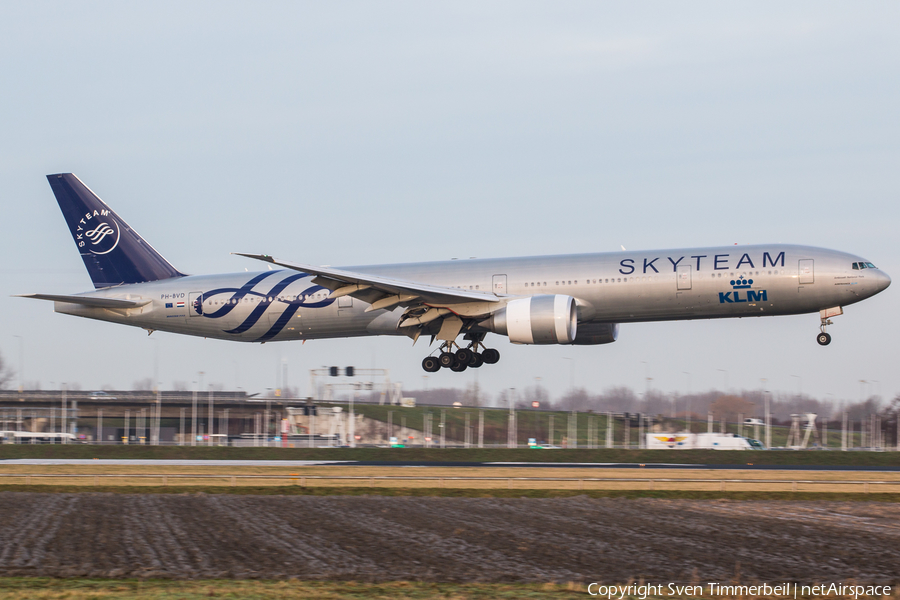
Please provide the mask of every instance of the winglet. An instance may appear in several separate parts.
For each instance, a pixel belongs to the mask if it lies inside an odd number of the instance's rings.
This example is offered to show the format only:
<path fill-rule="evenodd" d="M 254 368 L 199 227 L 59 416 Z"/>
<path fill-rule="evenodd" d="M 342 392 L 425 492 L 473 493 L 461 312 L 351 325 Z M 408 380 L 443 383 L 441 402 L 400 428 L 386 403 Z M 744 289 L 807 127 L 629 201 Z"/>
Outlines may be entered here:
<path fill-rule="evenodd" d="M 230 254 L 258 260 L 271 263 L 274 263 L 275 261 L 273 257 L 269 255 L 264 255 L 241 253 L 234 252 Z"/>

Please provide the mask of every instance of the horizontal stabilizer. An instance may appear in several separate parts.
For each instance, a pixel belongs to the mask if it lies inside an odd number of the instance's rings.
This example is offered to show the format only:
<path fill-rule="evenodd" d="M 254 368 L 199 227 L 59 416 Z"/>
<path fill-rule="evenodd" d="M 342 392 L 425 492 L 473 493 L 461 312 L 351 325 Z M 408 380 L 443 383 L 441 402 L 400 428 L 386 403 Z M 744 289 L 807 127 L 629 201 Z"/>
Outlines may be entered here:
<path fill-rule="evenodd" d="M 113 309 L 121 309 L 136 308 L 151 303 L 150 299 L 132 300 L 73 295 L 31 294 L 16 295 L 16 297 L 20 297 L 83 305 L 84 306 Z"/>

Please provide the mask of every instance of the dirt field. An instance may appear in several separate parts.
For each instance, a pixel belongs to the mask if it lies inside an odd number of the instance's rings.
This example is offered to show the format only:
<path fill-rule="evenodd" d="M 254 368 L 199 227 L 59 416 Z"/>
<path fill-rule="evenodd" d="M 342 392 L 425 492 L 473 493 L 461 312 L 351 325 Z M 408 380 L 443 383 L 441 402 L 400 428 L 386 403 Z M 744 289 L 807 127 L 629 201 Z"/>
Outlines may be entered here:
<path fill-rule="evenodd" d="M 623 582 L 640 578 L 656 581 L 731 581 L 738 572 L 742 581 L 833 581 L 853 578 L 868 583 L 896 583 L 900 559 L 900 507 L 893 503 L 775 502 L 591 499 L 584 497 L 560 499 L 522 499 L 196 495 L 54 494 L 0 492 L 0 576 L 350 579 L 360 581 L 416 580 L 447 581 L 582 581 Z"/>
<path fill-rule="evenodd" d="M 749 491 L 876 493 L 899 493 L 900 489 L 900 472 L 829 471 L 668 469 L 630 469 L 471 467 L 398 467 L 334 465 L 290 468 L 262 466 L 57 465 L 18 465 L 0 464 L 0 485 L 143 486 L 276 486 L 414 488 L 501 489 L 636 490 Z M 66 477 L 67 474 L 121 475 L 116 477 Z M 244 475 L 273 475 L 279 478 L 240 478 Z M 401 477 L 405 479 L 377 479 L 380 477 Z M 861 483 L 832 483 L 836 481 L 852 481 Z M 186 477 L 187 473 L 206 477 Z M 27 478 L 25 474 L 44 476 Z M 660 481 L 665 479 L 675 479 L 681 481 Z M 140 474 L 142 478 L 126 476 Z"/>

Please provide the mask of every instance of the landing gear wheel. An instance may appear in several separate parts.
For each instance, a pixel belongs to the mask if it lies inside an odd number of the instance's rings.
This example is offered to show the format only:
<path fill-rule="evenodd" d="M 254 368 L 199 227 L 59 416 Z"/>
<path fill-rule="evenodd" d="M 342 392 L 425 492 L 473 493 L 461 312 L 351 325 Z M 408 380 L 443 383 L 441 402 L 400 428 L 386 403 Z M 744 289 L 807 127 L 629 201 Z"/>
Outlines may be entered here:
<path fill-rule="evenodd" d="M 830 334 L 823 332 L 817 335 L 817 340 L 818 344 L 822 346 L 826 346 L 830 343 L 832 338 Z"/>
<path fill-rule="evenodd" d="M 495 364 L 499 361 L 500 357 L 500 353 L 495 349 L 486 349 L 482 354 L 483 361 L 487 364 Z"/>
<path fill-rule="evenodd" d="M 461 362 L 457 359 L 450 368 L 452 372 L 461 372 L 466 370 L 469 364 Z"/>
<path fill-rule="evenodd" d="M 468 365 L 471 363 L 472 357 L 474 353 L 470 350 L 466 348 L 460 348 L 455 355 L 457 360 L 462 364 Z"/>
<path fill-rule="evenodd" d="M 484 364 L 484 360 L 482 355 L 478 353 L 473 353 L 473 357 L 468 366 L 471 368 L 480 368 Z"/>
<path fill-rule="evenodd" d="M 431 373 L 436 372 L 440 370 L 441 366 L 437 358 L 433 356 L 427 356 L 422 362 L 422 366 L 425 371 Z"/>
<path fill-rule="evenodd" d="M 449 352 L 442 352 L 439 356 L 438 360 L 441 367 L 447 368 L 451 368 L 455 362 L 456 358 L 454 354 Z"/>

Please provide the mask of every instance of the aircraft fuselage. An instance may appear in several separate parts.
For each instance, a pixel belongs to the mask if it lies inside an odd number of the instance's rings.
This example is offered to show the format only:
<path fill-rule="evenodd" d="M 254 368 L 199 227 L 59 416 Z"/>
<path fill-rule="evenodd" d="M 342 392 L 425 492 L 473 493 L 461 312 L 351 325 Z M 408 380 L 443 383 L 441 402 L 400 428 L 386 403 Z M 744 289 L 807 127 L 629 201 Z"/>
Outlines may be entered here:
<path fill-rule="evenodd" d="M 548 294 L 568 295 L 576 298 L 579 324 L 614 323 L 802 314 L 851 305 L 882 291 L 891 281 L 879 268 L 858 268 L 865 260 L 848 253 L 805 246 L 774 244 L 761 245 L 493 259 L 456 260 L 439 262 L 345 267 L 348 271 L 517 298 Z M 277 269 L 259 272 L 177 277 L 95 290 L 89 296 L 150 302 L 137 308 L 111 309 L 56 302 L 55 311 L 155 330 L 229 340 L 260 342 L 379 335 L 407 335 L 398 325 L 403 308 L 365 311 L 371 304 L 349 296 L 329 298 L 331 291 L 313 283 L 315 276 L 291 270 Z"/>

